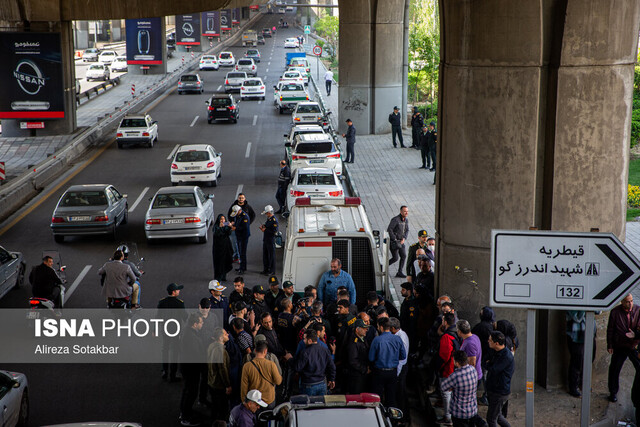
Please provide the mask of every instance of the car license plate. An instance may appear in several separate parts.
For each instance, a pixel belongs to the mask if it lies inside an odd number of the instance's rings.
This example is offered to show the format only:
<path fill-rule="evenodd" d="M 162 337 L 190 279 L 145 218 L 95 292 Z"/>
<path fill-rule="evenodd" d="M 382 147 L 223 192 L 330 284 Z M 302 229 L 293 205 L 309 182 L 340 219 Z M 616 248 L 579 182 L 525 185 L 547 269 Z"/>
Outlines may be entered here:
<path fill-rule="evenodd" d="M 91 216 L 73 216 L 69 218 L 69 221 L 76 222 L 85 221 L 89 221 L 91 220 Z"/>
<path fill-rule="evenodd" d="M 325 196 L 322 194 L 309 194 L 310 198 L 319 198 Z"/>
<path fill-rule="evenodd" d="M 196 167 L 198 166 L 194 167 L 185 167 L 185 170 L 196 170 L 200 169 L 200 167 Z"/>
<path fill-rule="evenodd" d="M 166 219 L 168 220 L 163 220 L 163 224 L 180 224 L 184 223 L 184 219 Z"/>
<path fill-rule="evenodd" d="M 217 111 L 226 111 L 226 108 L 217 108 Z"/>
<path fill-rule="evenodd" d="M 310 160 L 309 163 L 316 164 L 320 163 L 324 163 L 324 160 Z"/>

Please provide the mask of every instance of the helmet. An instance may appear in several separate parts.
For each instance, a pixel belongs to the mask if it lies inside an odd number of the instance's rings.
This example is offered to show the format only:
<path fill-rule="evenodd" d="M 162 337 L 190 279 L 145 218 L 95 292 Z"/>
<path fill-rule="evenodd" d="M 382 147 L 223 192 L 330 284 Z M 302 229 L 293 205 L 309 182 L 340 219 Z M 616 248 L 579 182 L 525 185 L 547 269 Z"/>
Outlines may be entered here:
<path fill-rule="evenodd" d="M 129 252 L 129 250 L 127 246 L 123 244 L 118 247 L 117 250 L 121 251 L 123 253 L 125 260 L 128 256 Z"/>

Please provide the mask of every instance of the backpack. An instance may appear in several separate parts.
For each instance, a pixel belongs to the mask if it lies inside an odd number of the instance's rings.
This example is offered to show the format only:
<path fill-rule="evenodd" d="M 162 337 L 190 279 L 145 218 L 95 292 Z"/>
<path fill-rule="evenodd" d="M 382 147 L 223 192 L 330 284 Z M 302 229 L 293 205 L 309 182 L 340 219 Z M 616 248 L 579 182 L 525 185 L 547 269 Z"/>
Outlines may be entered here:
<path fill-rule="evenodd" d="M 457 351 L 460 350 L 462 344 L 462 340 L 457 334 L 453 333 L 446 333 L 446 335 L 448 335 L 452 337 L 453 338 L 452 341 L 453 351 Z"/>

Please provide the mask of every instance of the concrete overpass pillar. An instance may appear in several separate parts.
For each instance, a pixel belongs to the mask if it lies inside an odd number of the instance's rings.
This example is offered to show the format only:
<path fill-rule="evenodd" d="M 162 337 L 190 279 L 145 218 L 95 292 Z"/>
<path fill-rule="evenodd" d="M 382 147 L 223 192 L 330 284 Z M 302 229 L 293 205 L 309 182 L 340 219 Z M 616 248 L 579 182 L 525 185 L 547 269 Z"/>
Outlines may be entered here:
<path fill-rule="evenodd" d="M 525 229 L 589 231 L 592 226 L 625 238 L 625 211 L 632 93 L 640 14 L 640 3 L 633 0 L 567 0 L 550 2 L 542 0 L 493 0 L 480 3 L 463 0 L 441 0 L 441 44 L 437 207 L 436 218 L 439 253 L 438 279 L 441 293 L 446 293 L 459 302 L 460 316 L 477 322 L 479 309 L 489 303 L 490 234 L 492 229 Z M 555 361 L 538 367 L 538 382 L 548 385 L 564 385 L 567 380 L 557 360 L 564 361 L 564 315 L 541 313 L 540 325 L 548 325 L 548 334 L 540 334 L 538 359 Z M 517 326 L 522 347 L 517 353 L 515 388 L 522 390 L 524 379 L 526 311 L 497 309 L 498 317 L 512 320 Z"/>
<path fill-rule="evenodd" d="M 370 0 L 355 0 L 340 3 L 339 82 L 339 116 L 340 128 L 346 128 L 345 120 L 351 117 L 359 134 L 388 133 L 390 129 L 387 118 L 394 105 L 402 104 L 403 60 L 403 40 L 404 0 L 392 0 L 381 2 Z"/>

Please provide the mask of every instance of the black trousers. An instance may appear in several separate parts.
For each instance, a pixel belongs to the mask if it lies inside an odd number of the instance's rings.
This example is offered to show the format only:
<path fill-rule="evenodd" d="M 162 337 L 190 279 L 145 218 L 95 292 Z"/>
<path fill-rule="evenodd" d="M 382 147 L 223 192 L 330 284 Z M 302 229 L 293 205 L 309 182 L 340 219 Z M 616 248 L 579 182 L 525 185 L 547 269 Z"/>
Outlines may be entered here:
<path fill-rule="evenodd" d="M 279 206 L 279 210 L 283 210 L 286 206 L 286 187 L 281 187 L 279 186 L 276 193 L 276 199 Z"/>
<path fill-rule="evenodd" d="M 428 153 L 428 149 L 425 147 L 421 147 L 420 150 L 421 157 L 422 163 L 422 167 L 430 168 L 431 161 L 429 156 Z"/>
<path fill-rule="evenodd" d="M 275 243 L 275 238 L 263 238 L 263 270 L 275 274 L 276 270 Z"/>
<path fill-rule="evenodd" d="M 348 372 L 345 378 L 346 382 L 344 386 L 348 394 L 359 394 L 365 392 L 367 389 L 367 375 L 356 372 Z"/>
<path fill-rule="evenodd" d="M 409 369 L 408 363 L 403 366 L 403 367 L 397 381 L 397 394 L 396 392 L 398 408 L 403 412 L 403 421 L 407 422 L 410 418 L 410 412 L 408 406 L 408 400 L 406 391 L 407 387 L 407 377 Z"/>
<path fill-rule="evenodd" d="M 177 364 L 179 349 L 179 338 L 175 337 L 168 337 L 165 335 L 163 335 L 162 356 L 162 370 L 170 376 L 170 378 L 175 378 L 176 376 L 178 364 Z"/>
<path fill-rule="evenodd" d="M 393 146 L 395 147 L 397 146 L 396 139 L 396 135 L 401 147 L 404 147 L 402 131 L 402 127 L 398 126 L 392 125 L 392 138 Z"/>
<path fill-rule="evenodd" d="M 397 376 L 397 369 L 395 368 L 388 370 L 383 370 L 375 368 L 372 377 L 372 391 L 380 396 L 384 406 L 389 407 L 396 407 Z"/>
<path fill-rule="evenodd" d="M 498 425 L 502 427 L 510 427 L 510 425 L 503 414 L 506 412 L 504 409 L 508 404 L 509 395 L 501 395 L 491 392 L 487 392 L 488 403 L 489 402 L 487 413 L 487 422 L 490 427 L 494 427 Z"/>
<path fill-rule="evenodd" d="M 200 372 L 199 368 L 189 368 L 188 370 L 182 369 L 183 381 L 183 390 L 181 399 L 180 410 L 182 418 L 190 420 L 193 415 L 193 406 L 198 395 Z"/>
<path fill-rule="evenodd" d="M 400 261 L 398 267 L 398 272 L 402 272 L 407 255 L 406 254 L 406 249 L 405 244 L 391 245 L 391 251 L 392 257 L 389 261 L 389 265 L 393 264 L 399 259 Z"/>
<path fill-rule="evenodd" d="M 211 404 L 210 406 L 211 414 L 212 421 L 221 420 L 225 421 L 228 420 L 230 411 L 229 406 L 229 397 L 224 389 L 216 389 L 209 387 L 209 391 L 211 398 Z"/>
<path fill-rule="evenodd" d="M 354 150 L 355 142 L 347 142 L 347 151 L 346 158 L 345 162 L 349 162 L 353 163 L 355 159 L 355 152 Z"/>
<path fill-rule="evenodd" d="M 433 146 L 428 148 L 428 158 L 431 158 L 432 168 L 434 168 L 436 167 L 436 147 L 435 145 Z"/>
<path fill-rule="evenodd" d="M 327 95 L 330 95 L 332 84 L 332 80 L 325 80 L 325 84 Z"/>
<path fill-rule="evenodd" d="M 626 359 L 628 358 L 636 368 L 640 362 L 640 360 L 635 356 L 635 352 L 631 349 L 621 348 L 614 348 L 610 363 L 608 374 L 608 384 L 610 395 L 616 395 L 619 390 L 619 375 Z"/>
<path fill-rule="evenodd" d="M 236 235 L 237 239 L 238 249 L 240 260 L 240 269 L 246 272 L 247 266 L 247 251 L 249 236 L 240 236 Z"/>

